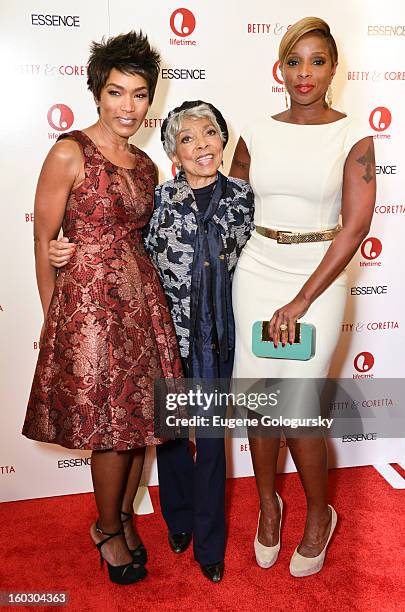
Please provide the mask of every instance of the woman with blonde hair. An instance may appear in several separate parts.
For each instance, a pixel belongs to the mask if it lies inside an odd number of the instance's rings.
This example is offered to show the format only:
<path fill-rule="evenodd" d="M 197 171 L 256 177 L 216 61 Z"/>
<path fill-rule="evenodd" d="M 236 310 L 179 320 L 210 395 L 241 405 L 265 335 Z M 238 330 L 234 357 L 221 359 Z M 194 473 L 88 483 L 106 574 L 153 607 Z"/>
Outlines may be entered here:
<path fill-rule="evenodd" d="M 280 69 L 285 82 L 286 110 L 272 117 L 268 116 L 252 122 L 243 131 L 236 149 L 230 174 L 250 181 L 255 195 L 255 229 L 239 260 L 234 279 L 233 296 L 236 330 L 234 378 L 295 379 L 324 379 L 327 375 L 331 359 L 338 340 L 347 294 L 345 268 L 368 233 L 373 213 L 376 191 L 373 142 L 368 129 L 355 119 L 332 108 L 331 84 L 337 67 L 338 55 L 336 44 L 327 23 L 317 17 L 307 17 L 292 25 L 282 39 L 279 51 Z M 286 431 L 287 442 L 304 488 L 307 504 L 307 515 L 303 537 L 290 562 L 290 573 L 297 577 L 314 574 L 322 568 L 327 547 L 336 524 L 337 516 L 327 497 L 327 447 L 323 437 L 292 436 Z M 280 444 L 280 437 L 260 437 L 257 431 L 250 430 L 249 439 L 260 503 L 258 527 L 254 544 L 257 562 L 263 568 L 271 567 L 276 561 L 280 547 L 280 528 L 282 516 L 282 501 L 275 488 L 275 476 Z M 296 322 L 302 318 L 316 329 L 315 355 L 307 361 L 287 359 L 295 338 Z M 257 321 L 269 320 L 268 333 L 278 357 L 286 355 L 286 359 L 258 357 L 252 350 L 252 325 Z M 299 414 L 302 404 L 298 394 L 288 407 Z M 337 225 L 342 214 L 342 226 Z"/>

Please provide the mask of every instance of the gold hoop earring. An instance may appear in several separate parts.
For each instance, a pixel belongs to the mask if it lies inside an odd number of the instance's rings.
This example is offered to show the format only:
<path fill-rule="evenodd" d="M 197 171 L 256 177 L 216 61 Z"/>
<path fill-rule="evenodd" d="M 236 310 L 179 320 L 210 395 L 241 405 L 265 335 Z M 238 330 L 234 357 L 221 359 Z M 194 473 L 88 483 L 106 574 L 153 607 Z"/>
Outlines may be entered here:
<path fill-rule="evenodd" d="M 286 109 L 289 109 L 289 105 L 287 95 L 287 91 L 285 87 L 284 88 L 284 93 Z"/>
<path fill-rule="evenodd" d="M 326 96 L 326 101 L 328 108 L 330 108 L 332 107 L 333 99 L 333 92 L 331 84 L 329 84 Z"/>

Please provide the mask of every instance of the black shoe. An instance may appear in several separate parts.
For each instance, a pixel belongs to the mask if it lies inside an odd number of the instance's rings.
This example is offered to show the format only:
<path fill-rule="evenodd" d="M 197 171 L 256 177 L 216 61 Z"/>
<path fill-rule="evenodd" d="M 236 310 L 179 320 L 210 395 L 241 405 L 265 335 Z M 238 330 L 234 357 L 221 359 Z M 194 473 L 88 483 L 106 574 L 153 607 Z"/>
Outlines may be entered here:
<path fill-rule="evenodd" d="M 207 577 L 211 582 L 217 583 L 221 581 L 223 577 L 224 571 L 224 565 L 223 561 L 218 563 L 206 565 L 200 564 L 201 570 L 205 577 Z"/>
<path fill-rule="evenodd" d="M 188 532 L 182 532 L 175 534 L 168 534 L 168 538 L 169 544 L 173 552 L 177 553 L 181 553 L 185 551 L 188 547 L 191 541 L 192 537 L 192 533 Z"/>
<path fill-rule="evenodd" d="M 133 558 L 135 563 L 142 565 L 146 564 L 148 559 L 147 554 L 147 550 L 142 542 L 134 549 L 128 549 Z M 121 514 L 126 518 L 121 518 L 122 524 L 132 519 L 132 514 L 121 511 Z"/>
<path fill-rule="evenodd" d="M 135 567 L 132 560 L 130 563 L 118 566 L 114 566 L 106 561 L 111 582 L 123 585 L 129 585 L 145 578 L 147 574 L 147 571 L 143 565 Z M 110 533 L 104 532 L 99 526 L 97 521 L 96 524 L 96 528 L 97 532 L 107 536 L 104 540 L 96 544 L 96 546 L 100 554 L 101 568 L 105 560 L 102 554 L 101 549 L 104 544 L 116 536 L 125 536 L 122 527 L 116 533 Z"/>

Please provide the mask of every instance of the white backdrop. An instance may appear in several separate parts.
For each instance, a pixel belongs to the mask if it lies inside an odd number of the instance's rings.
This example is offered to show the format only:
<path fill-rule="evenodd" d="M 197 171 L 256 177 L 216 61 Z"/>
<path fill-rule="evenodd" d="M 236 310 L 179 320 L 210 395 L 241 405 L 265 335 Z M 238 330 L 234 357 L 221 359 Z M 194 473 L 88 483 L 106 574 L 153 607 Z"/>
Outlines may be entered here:
<path fill-rule="evenodd" d="M 161 52 L 164 65 L 155 100 L 142 131 L 134 139 L 159 165 L 161 181 L 171 177 L 171 165 L 160 145 L 160 123 L 170 109 L 187 99 L 206 99 L 220 108 L 228 121 L 231 137 L 224 156 L 226 172 L 241 128 L 256 116 L 276 113 L 284 108 L 284 93 L 276 63 L 278 43 L 289 24 L 306 15 L 318 15 L 330 23 L 341 54 L 334 85 L 334 107 L 368 121 L 376 142 L 378 182 L 377 204 L 371 232 L 351 264 L 347 307 L 342 327 L 342 336 L 332 367 L 332 376 L 389 378 L 404 377 L 403 239 L 405 226 L 405 189 L 403 180 L 405 111 L 405 8 L 401 0 L 342 0 L 338 3 L 315 0 L 295 0 L 284 4 L 269 0 L 251 0 L 247 3 L 230 0 L 217 1 L 125 0 L 61 0 L 56 3 L 49 0 L 3 0 L 0 10 L 0 55 L 3 78 L 0 120 L 4 141 L 1 150 L 1 286 L 0 299 L 2 404 L 2 426 L 0 430 L 0 477 L 2 501 L 90 491 L 89 452 L 76 452 L 27 440 L 20 433 L 38 351 L 38 339 L 42 316 L 35 280 L 33 250 L 33 198 L 40 166 L 57 136 L 65 130 L 83 128 L 96 120 L 95 104 L 86 88 L 85 68 L 90 41 L 141 27 Z M 378 439 L 378 435 L 370 435 L 368 440 L 347 443 L 342 440 L 331 441 L 331 466 L 361 465 L 397 461 L 403 457 L 403 441 Z M 236 440 L 229 446 L 228 476 L 251 475 L 252 470 L 247 440 Z M 149 455 L 144 481 L 157 483 L 153 453 Z M 280 458 L 280 471 L 291 471 L 294 467 L 284 450 Z"/>

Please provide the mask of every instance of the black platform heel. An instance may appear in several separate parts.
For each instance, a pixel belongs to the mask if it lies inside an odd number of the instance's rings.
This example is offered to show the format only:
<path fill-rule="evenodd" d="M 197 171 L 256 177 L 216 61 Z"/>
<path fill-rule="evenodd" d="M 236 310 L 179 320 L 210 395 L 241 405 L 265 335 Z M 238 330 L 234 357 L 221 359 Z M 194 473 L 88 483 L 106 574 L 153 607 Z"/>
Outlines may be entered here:
<path fill-rule="evenodd" d="M 111 582 L 122 585 L 127 585 L 132 584 L 145 578 L 148 572 L 142 564 L 137 567 L 133 566 L 134 561 L 131 561 L 130 563 L 118 566 L 114 566 L 104 559 L 101 550 L 102 546 L 113 538 L 121 535 L 125 537 L 122 527 L 116 532 L 112 533 L 104 532 L 99 526 L 98 522 L 96 522 L 96 531 L 101 534 L 108 536 L 102 541 L 96 544 L 98 551 L 99 549 L 101 566 L 102 567 L 105 560 L 106 562 Z"/>
<path fill-rule="evenodd" d="M 134 562 L 143 565 L 147 563 L 148 559 L 147 554 L 147 550 L 142 542 L 134 549 L 128 549 L 134 560 Z M 121 518 L 123 524 L 124 523 L 132 519 L 132 514 L 122 511 L 121 510 L 121 514 L 126 518 Z"/>

